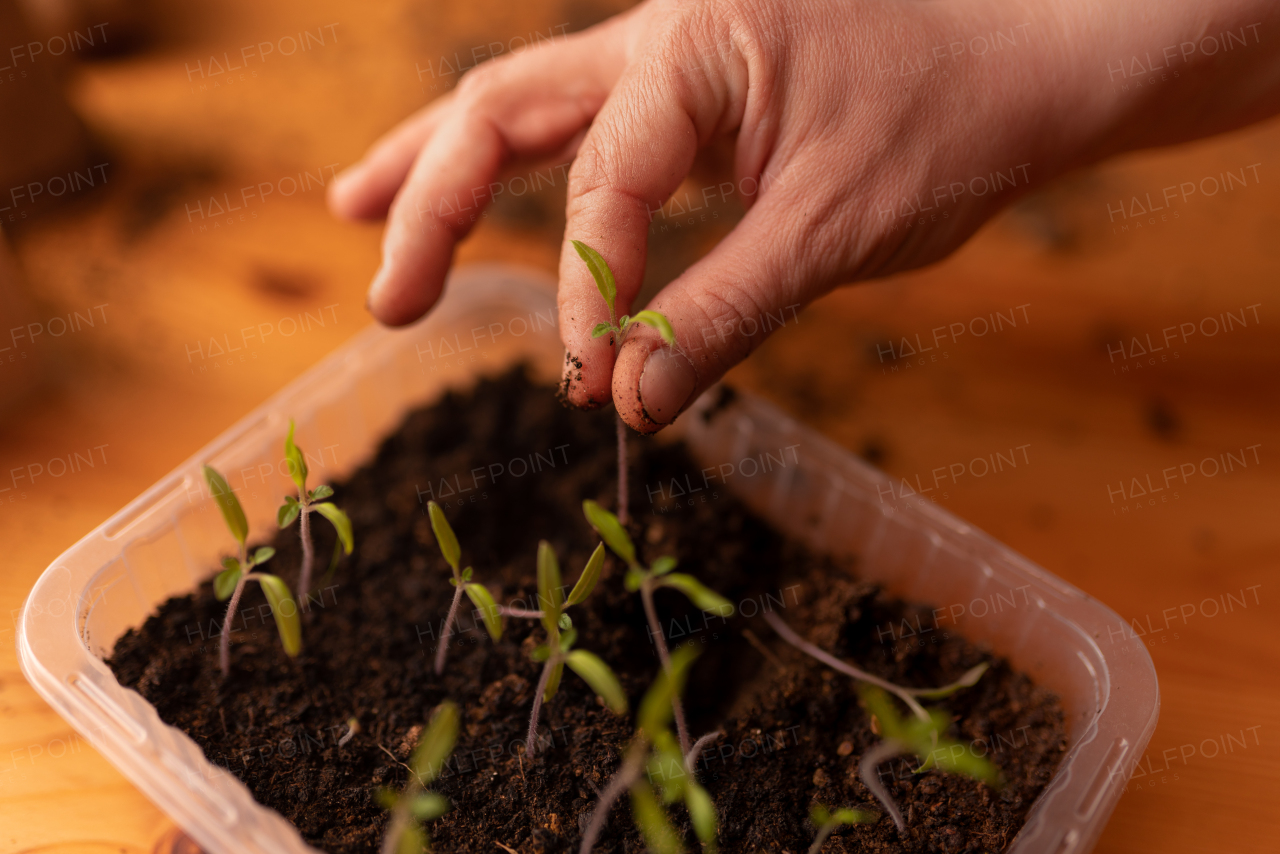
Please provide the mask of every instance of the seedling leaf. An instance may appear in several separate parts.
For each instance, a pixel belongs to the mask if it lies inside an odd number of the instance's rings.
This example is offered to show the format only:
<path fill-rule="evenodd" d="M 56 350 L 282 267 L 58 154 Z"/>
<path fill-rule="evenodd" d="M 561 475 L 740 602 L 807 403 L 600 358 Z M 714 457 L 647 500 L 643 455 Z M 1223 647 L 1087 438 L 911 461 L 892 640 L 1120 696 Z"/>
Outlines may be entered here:
<path fill-rule="evenodd" d="M 643 698 L 637 718 L 638 727 L 652 738 L 665 729 L 672 715 L 672 696 L 682 693 L 689 666 L 699 653 L 692 646 L 686 645 L 675 650 L 671 656 L 671 679 L 666 670 L 661 671 Z"/>
<path fill-rule="evenodd" d="M 221 565 L 228 570 L 240 570 L 240 563 L 237 558 L 230 556 L 224 556 L 221 561 Z"/>
<path fill-rule="evenodd" d="M 660 313 L 652 310 L 643 310 L 632 318 L 632 323 L 642 323 L 651 327 L 658 331 L 664 342 L 669 346 L 674 347 L 676 343 L 674 330 L 668 319 Z"/>
<path fill-rule="evenodd" d="M 287 501 L 279 507 L 277 514 L 277 522 L 280 529 L 286 528 L 296 520 L 300 514 L 301 510 L 301 505 L 295 501 Z"/>
<path fill-rule="evenodd" d="M 213 584 L 216 600 L 225 601 L 231 596 L 240 577 L 241 573 L 238 563 L 234 558 L 230 558 L 236 565 L 230 566 L 215 577 Z"/>
<path fill-rule="evenodd" d="M 919 770 L 923 770 L 934 763 L 944 770 L 962 774 L 986 783 L 994 788 L 999 788 L 1002 783 L 1000 773 L 996 767 L 972 751 L 971 747 L 950 739 L 940 737 L 949 723 L 949 718 L 945 712 L 935 709 L 928 710 L 928 721 L 913 717 L 908 720 L 901 719 L 888 694 L 883 689 L 863 683 L 858 689 L 866 710 L 878 719 L 882 736 L 887 740 L 896 740 L 906 750 L 916 754 L 924 763 Z"/>
<path fill-rule="evenodd" d="M 650 854 L 683 854 L 683 847 L 674 829 L 670 824 L 650 786 L 643 779 L 631 787 L 631 797 L 634 818 L 644 837 Z"/>
<path fill-rule="evenodd" d="M 564 663 L 564 659 L 560 658 L 553 663 L 551 673 L 547 683 L 543 698 L 544 702 L 548 702 L 553 698 L 557 691 L 562 678 Z"/>
<path fill-rule="evenodd" d="M 566 606 L 570 606 L 580 603 L 590 596 L 599 579 L 604 560 L 605 552 L 604 544 L 600 543 L 594 550 L 566 601 Z"/>
<path fill-rule="evenodd" d="M 252 562 L 255 566 L 260 565 L 271 559 L 275 554 L 275 549 L 272 547 L 259 547 L 254 553 L 252 557 Z"/>
<path fill-rule="evenodd" d="M 452 702 L 446 701 L 435 711 L 414 752 L 411 761 L 411 767 L 423 786 L 427 785 L 439 775 L 454 746 L 458 734 L 460 715 L 458 706 Z"/>
<path fill-rule="evenodd" d="M 616 516 L 593 501 L 588 499 L 583 502 L 584 513 L 588 521 L 601 537 L 609 548 L 630 565 L 636 565 L 635 549 L 630 538 Z"/>
<path fill-rule="evenodd" d="M 677 567 L 678 563 L 675 557 L 669 556 L 662 556 L 653 562 L 650 568 L 650 572 L 655 576 L 661 576 L 669 573 Z"/>
<path fill-rule="evenodd" d="M 668 729 L 664 729 L 652 737 L 653 745 L 653 755 L 658 761 L 658 766 L 661 772 L 659 779 L 660 799 L 664 805 L 673 803 L 683 797 L 689 776 L 686 772 L 680 746 L 675 735 Z"/>
<path fill-rule="evenodd" d="M 563 606 L 563 590 L 558 562 L 554 550 L 547 541 L 543 540 L 539 543 L 537 557 L 537 576 L 539 604 L 543 613 L 542 621 L 549 634 L 555 634 L 558 630 L 559 617 Z"/>
<path fill-rule="evenodd" d="M 933 689 L 908 689 L 909 693 L 916 697 L 927 699 L 939 699 L 947 697 L 961 689 L 971 687 L 976 684 L 989 668 L 989 663 L 985 662 L 970 669 L 957 680 L 948 685 Z"/>
<path fill-rule="evenodd" d="M 475 606 L 480 612 L 487 631 L 495 642 L 501 639 L 502 632 L 502 623 L 498 607 L 488 590 L 484 586 L 474 583 L 467 583 L 464 589 Z"/>
<path fill-rule="evenodd" d="M 269 602 L 286 654 L 295 658 L 302 650 L 301 624 L 297 605 L 286 583 L 277 576 L 269 574 L 259 574 L 257 578 Z"/>
<path fill-rule="evenodd" d="M 308 469 L 303 454 L 293 441 L 295 426 L 294 422 L 291 418 L 285 441 L 286 460 L 290 477 L 296 486 L 300 495 L 305 493 L 305 483 L 308 473 Z"/>
<path fill-rule="evenodd" d="M 608 323 L 598 323 L 593 329 L 592 334 L 592 338 L 599 338 L 610 332 L 612 328 Z"/>
<path fill-rule="evenodd" d="M 439 817 L 447 812 L 451 806 L 445 797 L 434 792 L 424 792 L 413 798 L 409 808 L 410 813 L 417 821 L 429 821 Z"/>
<path fill-rule="evenodd" d="M 680 573 L 672 573 L 662 577 L 658 583 L 662 586 L 672 587 L 680 591 L 692 601 L 698 608 L 722 617 L 727 617 L 733 615 L 734 607 L 730 601 L 704 585 L 691 575 Z"/>
<path fill-rule="evenodd" d="M 616 676 L 604 661 L 594 654 L 584 650 L 573 650 L 566 657 L 566 662 L 606 703 L 615 714 L 624 715 L 628 710 L 628 703 L 624 692 Z"/>
<path fill-rule="evenodd" d="M 614 316 L 617 290 L 614 276 L 609 266 L 605 260 L 596 250 L 579 240 L 571 240 L 572 244 L 579 255 L 586 264 L 597 286 L 609 309 L 610 316 Z"/>
<path fill-rule="evenodd" d="M 321 485 L 312 490 L 310 496 L 311 500 L 319 500 L 330 497 L 335 493 L 331 486 L 325 485 Z"/>
<path fill-rule="evenodd" d="M 351 554 L 354 545 L 352 525 L 347 514 L 335 505 L 328 502 L 323 502 L 312 505 L 314 509 L 330 521 L 336 532 L 346 554 Z M 456 546 L 456 539 L 453 544 Z"/>
<path fill-rule="evenodd" d="M 648 577 L 647 573 L 635 567 L 630 567 L 624 578 L 624 583 L 625 589 L 629 592 L 634 592 L 640 589 Z"/>
<path fill-rule="evenodd" d="M 470 581 L 472 577 L 474 572 L 473 567 L 468 566 L 463 570 L 461 574 L 461 578 L 464 583 Z"/>
<path fill-rule="evenodd" d="M 573 625 L 570 615 L 566 613 L 561 613 L 558 622 L 559 628 L 563 631 L 571 630 Z"/>
<path fill-rule="evenodd" d="M 439 506 L 433 501 L 429 501 L 428 508 L 431 526 L 438 545 L 446 561 L 456 573 L 459 569 L 460 557 L 460 548 L 457 538 Z"/>
<path fill-rule="evenodd" d="M 717 815 L 714 805 L 707 791 L 691 779 L 685 787 L 685 801 L 695 832 L 709 854 L 714 854 L 717 824 Z"/>
<path fill-rule="evenodd" d="M 223 476 L 210 466 L 204 465 L 203 471 L 211 493 L 222 514 L 228 528 L 235 539 L 243 545 L 247 540 L 248 526 L 244 512 L 238 500 Z"/>
<path fill-rule="evenodd" d="M 1002 782 L 1000 773 L 994 765 L 974 752 L 970 745 L 947 739 L 940 739 L 930 755 L 941 769 L 961 774 L 981 781 L 994 788 L 1001 788 Z"/>
<path fill-rule="evenodd" d="M 539 663 L 544 662 L 550 657 L 551 651 L 549 645 L 543 644 L 535 647 L 530 653 L 531 660 Z"/>

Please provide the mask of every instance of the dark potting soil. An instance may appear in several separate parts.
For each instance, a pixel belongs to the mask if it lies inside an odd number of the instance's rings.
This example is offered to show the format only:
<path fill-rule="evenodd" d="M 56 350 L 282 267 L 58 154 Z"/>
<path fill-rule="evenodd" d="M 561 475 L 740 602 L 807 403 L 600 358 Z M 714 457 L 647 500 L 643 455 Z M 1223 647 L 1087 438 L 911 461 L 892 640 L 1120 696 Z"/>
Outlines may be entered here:
<path fill-rule="evenodd" d="M 536 542 L 551 541 L 570 585 L 598 540 L 580 514 L 584 497 L 614 506 L 616 464 L 613 414 L 568 411 L 517 370 L 410 414 L 370 463 L 334 489 L 355 524 L 356 551 L 314 597 L 304 628 L 306 649 L 296 661 L 284 656 L 261 592 L 252 584 L 232 625 L 232 676 L 224 684 L 217 666 L 217 634 L 224 609 L 206 583 L 194 594 L 169 600 L 139 629 L 122 636 L 109 663 L 121 683 L 135 689 L 201 746 L 208 758 L 241 778 L 258 800 L 292 821 L 309 843 L 333 853 L 375 851 L 388 816 L 373 799 L 377 788 L 405 785 L 405 761 L 436 704 L 451 698 L 463 709 L 463 728 L 449 767 L 433 787 L 451 800 L 452 810 L 428 826 L 435 852 L 573 852 L 600 790 L 606 785 L 632 732 L 631 719 L 613 716 L 571 672 L 543 711 L 540 753 L 532 763 L 521 752 L 538 666 L 527 655 L 543 634 L 535 622 L 509 618 L 501 641 L 495 644 L 465 611 L 442 679 L 432 673 L 433 656 L 453 590 L 424 510 L 427 499 L 440 501 L 462 544 L 464 560 L 500 602 L 534 604 Z M 807 817 L 813 802 L 880 810 L 855 771 L 861 755 L 877 741 L 852 682 L 781 643 L 758 614 L 772 609 L 817 645 L 888 679 L 912 686 L 945 685 L 982 660 L 993 665 L 976 686 L 938 702 L 953 718 L 950 735 L 987 754 L 1009 781 L 1001 791 L 936 769 L 915 775 L 907 758 L 883 764 L 880 774 L 908 821 L 901 834 L 889 818 L 836 831 L 823 852 L 999 852 L 1013 837 L 1065 751 L 1063 714 L 1057 699 L 988 651 L 931 622 L 931 609 L 892 599 L 850 574 L 849 566 L 810 552 L 777 533 L 720 489 L 673 499 L 669 481 L 701 470 L 679 445 L 631 437 L 633 534 L 647 560 L 665 553 L 740 606 L 729 621 L 704 616 L 673 590 L 659 591 L 656 602 L 673 644 L 692 643 L 701 651 L 688 684 L 687 706 L 694 735 L 719 727 L 725 735 L 703 753 L 698 775 L 718 805 L 721 852 L 799 852 L 814 836 Z M 573 612 L 580 643 L 613 665 L 634 706 L 659 669 L 638 595 L 624 592 L 620 565 L 611 559 L 593 597 Z M 597 852 L 644 851 L 625 798 L 615 807 Z M 278 551 L 269 567 L 294 582 L 301 552 L 295 528 L 266 537 Z M 331 553 L 333 531 L 316 516 L 317 555 Z M 691 850 L 698 850 L 682 806 L 669 811 Z M 350 717 L 359 730 L 341 745 Z"/>

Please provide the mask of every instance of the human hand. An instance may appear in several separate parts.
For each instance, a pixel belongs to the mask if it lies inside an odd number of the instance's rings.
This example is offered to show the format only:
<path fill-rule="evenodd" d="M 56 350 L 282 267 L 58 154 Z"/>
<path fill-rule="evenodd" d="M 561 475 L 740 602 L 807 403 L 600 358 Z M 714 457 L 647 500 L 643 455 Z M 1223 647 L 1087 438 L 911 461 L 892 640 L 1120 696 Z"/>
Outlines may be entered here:
<path fill-rule="evenodd" d="M 625 421 L 644 433 L 658 430 L 766 338 L 740 329 L 769 330 L 784 311 L 806 304 L 836 285 L 910 269 L 946 256 L 1015 195 L 1074 166 L 1129 148 L 1225 129 L 1276 110 L 1275 59 L 1266 66 L 1273 81 L 1225 108 L 1197 104 L 1194 122 L 1171 106 L 1172 98 L 1209 95 L 1224 82 L 1257 73 L 1262 51 L 1204 67 L 1174 94 L 1110 94 L 1106 61 L 1177 42 L 1189 32 L 1277 15 L 1270 0 L 1138 0 L 1116 11 L 1111 3 L 960 0 L 946 3 L 828 0 L 651 0 L 589 31 L 481 65 L 465 75 L 456 90 L 402 124 L 332 186 L 329 202 L 337 214 L 360 219 L 388 215 L 382 266 L 369 290 L 369 308 L 384 324 L 408 324 L 430 309 L 439 295 L 455 244 L 469 232 L 475 217 L 443 218 L 433 200 L 461 197 L 484 203 L 497 172 L 512 160 L 573 155 L 560 269 L 560 330 L 566 350 L 565 397 L 577 406 L 598 407 L 613 399 Z M 734 172 L 748 214 L 716 248 L 657 295 L 648 307 L 667 315 L 681 344 L 677 352 L 662 348 L 657 332 L 638 327 L 615 354 L 607 338 L 591 339 L 592 328 L 609 316 L 593 280 L 568 241 L 578 238 L 598 249 L 616 273 L 618 314 L 630 312 L 643 278 L 649 219 L 686 176 L 699 147 L 730 133 L 736 136 Z"/>

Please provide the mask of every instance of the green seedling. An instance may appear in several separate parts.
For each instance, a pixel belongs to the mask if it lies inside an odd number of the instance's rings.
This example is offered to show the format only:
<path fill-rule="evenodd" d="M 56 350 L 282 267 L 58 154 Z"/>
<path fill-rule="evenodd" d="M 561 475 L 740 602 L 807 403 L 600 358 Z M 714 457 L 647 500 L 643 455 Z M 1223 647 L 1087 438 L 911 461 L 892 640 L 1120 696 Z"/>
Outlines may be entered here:
<path fill-rule="evenodd" d="M 867 751 L 859 762 L 859 776 L 892 817 L 899 831 L 905 830 L 905 823 L 898 807 L 881 782 L 877 774 L 879 764 L 898 755 L 913 754 L 923 761 L 917 772 L 924 770 L 927 765 L 935 764 L 942 770 L 966 775 L 998 789 L 1003 783 L 995 766 L 975 753 L 970 746 L 941 736 L 950 720 L 942 710 L 929 710 L 924 721 L 918 717 L 904 718 L 899 716 L 888 694 L 877 686 L 864 684 L 858 687 L 862 701 L 869 715 L 873 717 L 883 741 Z"/>
<path fill-rule="evenodd" d="M 285 442 L 286 459 L 290 476 L 298 491 L 298 497 L 286 496 L 276 516 L 280 530 L 288 527 L 295 519 L 299 520 L 303 556 L 298 585 L 299 598 L 305 602 L 309 593 L 314 559 L 309 517 L 311 512 L 318 512 L 332 524 L 338 535 L 329 567 L 330 574 L 336 566 L 340 552 L 350 555 L 354 545 L 352 525 L 347 514 L 331 502 L 322 501 L 335 493 L 329 485 L 320 485 L 309 492 L 306 487 L 308 472 L 304 454 L 293 441 L 295 426 L 291 419 Z"/>
<path fill-rule="evenodd" d="M 464 591 L 480 612 L 487 631 L 495 642 L 501 638 L 502 630 L 500 610 L 488 590 L 481 584 L 472 582 L 473 567 L 460 568 L 461 558 L 460 545 L 442 510 L 436 502 L 430 501 L 427 506 L 432 529 L 441 552 L 452 571 L 450 582 L 456 589 L 442 632 L 434 667 L 437 677 L 443 673 L 452 628 Z"/>
<path fill-rule="evenodd" d="M 386 789 L 378 791 L 378 800 L 383 807 L 390 810 L 391 816 L 381 847 L 381 854 L 420 854 L 429 849 L 429 838 L 423 824 L 439 817 L 449 810 L 449 802 L 445 797 L 426 788 L 440 775 L 455 745 L 459 729 L 460 713 L 456 704 L 446 701 L 434 713 L 410 760 L 410 778 L 403 792 L 399 793 Z"/>
<path fill-rule="evenodd" d="M 626 334 L 637 325 L 646 325 L 656 330 L 667 345 L 674 349 L 677 345 L 674 330 L 668 319 L 661 313 L 651 310 L 644 310 L 633 316 L 624 314 L 619 320 L 616 311 L 617 288 L 615 278 L 607 262 L 596 250 L 579 240 L 572 240 L 572 245 L 587 266 L 608 309 L 610 321 L 597 324 L 592 331 L 592 338 L 600 338 L 608 333 L 616 355 L 620 350 Z M 615 414 L 618 455 L 618 516 L 626 525 L 628 514 L 626 428 L 620 416 Z"/>
<path fill-rule="evenodd" d="M 526 743 L 526 753 L 531 759 L 536 753 L 538 720 L 543 702 L 550 701 L 558 689 L 565 665 L 581 677 L 615 714 L 624 715 L 628 710 L 627 699 L 616 676 L 604 661 L 589 651 L 572 649 L 578 635 L 566 609 L 584 601 L 595 588 L 604 560 L 604 546 L 598 545 L 566 600 L 557 558 L 550 544 L 544 540 L 539 543 L 537 563 L 538 594 L 541 606 L 540 618 L 547 635 L 547 641 L 530 652 L 533 660 L 544 664 L 535 692 Z"/>
<path fill-rule="evenodd" d="M 647 569 L 638 561 L 635 547 L 619 519 L 594 501 L 586 500 L 583 504 L 584 513 L 588 521 L 612 551 L 628 565 L 624 583 L 628 591 L 640 591 L 652 638 L 656 646 L 665 672 L 671 674 L 672 660 L 653 601 L 653 592 L 660 587 L 672 588 L 684 594 L 696 607 L 726 619 L 734 613 L 734 607 L 730 601 L 701 583 L 693 575 L 673 572 L 677 565 L 676 558 L 669 556 L 658 557 Z M 690 741 L 680 694 L 676 691 L 672 696 L 674 718 L 683 755 L 688 756 L 693 746 Z"/>
<path fill-rule="evenodd" d="M 207 464 L 203 471 L 213 497 L 229 529 L 239 546 L 239 557 L 225 557 L 222 562 L 224 569 L 214 579 L 213 588 L 218 601 L 230 599 L 220 638 L 220 667 L 224 678 L 230 673 L 230 627 L 247 582 L 253 580 L 258 582 L 267 598 L 285 651 L 291 657 L 297 656 L 302 649 L 301 628 L 297 605 L 286 583 L 276 575 L 252 571 L 254 567 L 264 563 L 276 553 L 272 547 L 259 547 L 251 556 L 247 549 L 248 523 L 242 507 L 224 477 Z"/>
<path fill-rule="evenodd" d="M 990 666 L 985 662 L 968 670 L 955 682 L 936 688 L 909 688 L 892 683 L 841 660 L 802 638 L 793 630 L 774 612 L 765 612 L 764 618 L 779 636 L 789 644 L 826 665 L 857 680 L 877 686 L 898 696 L 908 707 L 919 721 L 926 724 L 931 720 L 929 714 L 916 698 L 941 699 L 976 684 Z M 919 770 L 928 770 L 928 762 Z"/>
<path fill-rule="evenodd" d="M 817 832 L 814 841 L 808 850 L 808 854 L 818 854 L 826 840 L 839 826 L 865 823 L 874 823 L 880 818 L 877 814 L 850 808 L 840 808 L 832 811 L 822 803 L 815 803 L 810 810 L 810 820 Z"/>
<path fill-rule="evenodd" d="M 624 791 L 630 793 L 634 818 L 645 840 L 648 850 L 657 854 L 681 854 L 684 849 L 679 836 L 666 814 L 665 807 L 683 800 L 704 853 L 713 854 L 716 850 L 718 815 L 709 795 L 686 769 L 684 756 L 669 726 L 673 708 L 678 707 L 690 664 L 698 653 L 687 646 L 674 652 L 671 669 L 661 672 L 643 699 L 637 716 L 637 730 L 624 754 L 623 763 L 603 792 L 586 828 L 579 850 L 580 854 L 590 854 L 607 820 L 611 807 Z M 656 788 L 648 781 L 654 778 L 658 781 Z"/>

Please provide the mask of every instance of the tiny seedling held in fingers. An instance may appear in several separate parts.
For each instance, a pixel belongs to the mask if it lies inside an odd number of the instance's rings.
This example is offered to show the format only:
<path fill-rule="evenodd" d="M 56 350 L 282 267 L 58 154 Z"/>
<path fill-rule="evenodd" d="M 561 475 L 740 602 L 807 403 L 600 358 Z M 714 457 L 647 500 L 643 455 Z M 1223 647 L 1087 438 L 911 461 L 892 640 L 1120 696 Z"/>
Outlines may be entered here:
<path fill-rule="evenodd" d="M 874 823 L 879 819 L 879 815 L 851 808 L 840 808 L 833 811 L 821 803 L 815 803 L 810 810 L 810 820 L 816 831 L 816 835 L 814 841 L 808 850 L 808 854 L 818 854 L 828 837 L 840 826 L 864 823 Z"/>
<path fill-rule="evenodd" d="M 898 755 L 913 754 L 923 761 L 916 773 L 920 773 L 934 763 L 942 770 L 971 777 L 997 789 L 1002 785 L 1000 773 L 993 764 L 976 754 L 969 746 L 942 736 L 950 719 L 942 710 L 929 710 L 923 720 L 918 717 L 904 718 L 899 715 L 888 694 L 878 686 L 863 683 L 858 690 L 868 714 L 873 717 L 883 741 L 869 749 L 862 757 L 859 764 L 859 777 L 891 816 L 900 832 L 907 826 L 899 809 L 879 778 L 877 768 L 881 763 Z"/>
<path fill-rule="evenodd" d="M 269 559 L 276 553 L 272 547 L 260 547 L 251 555 L 247 552 L 248 523 L 242 507 L 224 477 L 207 464 L 203 470 L 211 492 L 229 529 L 239 546 L 239 557 L 225 557 L 222 562 L 224 569 L 214 578 L 213 587 L 217 600 L 229 600 L 220 641 L 220 668 L 224 678 L 230 673 L 230 635 L 231 625 L 247 582 L 253 580 L 258 582 L 267 598 L 285 651 L 291 657 L 297 656 L 302 649 L 301 626 L 297 605 L 286 583 L 276 575 L 251 571 Z"/>
<path fill-rule="evenodd" d="M 279 529 L 287 528 L 295 519 L 299 520 L 303 556 L 298 585 L 299 598 L 305 602 L 311 588 L 311 580 L 314 558 L 309 516 L 311 512 L 318 512 L 332 524 L 337 534 L 333 558 L 330 563 L 330 571 L 336 564 L 340 548 L 347 555 L 351 554 L 354 543 L 352 525 L 346 513 L 331 502 L 321 500 L 333 496 L 334 490 L 328 485 L 320 485 L 309 492 L 306 487 L 308 469 L 304 455 L 293 440 L 295 425 L 291 419 L 285 442 L 286 459 L 290 476 L 298 491 L 297 497 L 286 496 L 276 515 Z"/>
<path fill-rule="evenodd" d="M 566 609 L 585 600 L 595 588 L 604 559 L 603 544 L 596 548 L 567 599 L 564 595 L 558 561 L 552 547 L 544 540 L 539 543 L 537 562 L 538 594 L 541 606 L 541 619 L 548 641 L 532 650 L 531 658 L 544 664 L 534 696 L 526 744 L 526 754 L 532 759 L 536 754 L 538 720 L 542 704 L 556 695 L 565 665 L 581 677 L 615 714 L 626 714 L 628 707 L 626 697 L 616 676 L 604 661 L 589 651 L 572 649 L 578 636 Z"/>
<path fill-rule="evenodd" d="M 449 810 L 449 801 L 441 795 L 428 790 L 432 781 L 439 776 L 455 745 L 459 729 L 460 715 L 457 705 L 446 701 L 434 713 L 410 760 L 410 779 L 401 793 L 384 788 L 378 792 L 378 800 L 383 807 L 391 811 L 391 818 L 381 846 L 381 854 L 421 854 L 429 849 L 429 838 L 422 824 L 440 817 Z"/>
<path fill-rule="evenodd" d="M 679 706 L 679 696 L 687 679 L 688 669 L 697 652 L 687 646 L 677 650 L 672 657 L 671 668 L 660 673 L 642 701 L 637 718 L 637 730 L 624 754 L 623 763 L 603 792 L 588 822 L 578 854 L 590 854 L 606 823 L 610 809 L 623 792 L 630 792 L 634 819 L 644 838 L 648 851 L 660 854 L 680 854 L 684 849 L 679 836 L 663 808 L 683 800 L 696 834 L 706 854 L 715 854 L 718 818 L 712 799 L 685 767 L 684 755 L 669 726 L 673 709 Z"/>
<path fill-rule="evenodd" d="M 634 545 L 619 519 L 594 501 L 587 500 L 583 502 L 584 513 L 588 521 L 614 553 L 628 564 L 624 583 L 628 591 L 640 591 L 652 638 L 657 648 L 664 670 L 670 674 L 672 660 L 653 601 L 653 594 L 656 589 L 666 587 L 679 590 L 699 609 L 726 619 L 734 613 L 734 607 L 730 601 L 704 585 L 692 575 L 673 572 L 678 563 L 674 557 L 666 556 L 660 557 L 647 568 L 639 562 Z M 672 693 L 673 710 L 682 756 L 690 755 L 693 746 L 690 740 L 682 704 L 678 693 Z"/>
<path fill-rule="evenodd" d="M 674 349 L 677 345 L 674 330 L 668 319 L 661 313 L 651 310 L 644 310 L 633 316 L 625 315 L 619 320 L 616 311 L 617 288 L 615 278 L 607 262 L 594 248 L 579 240 L 571 240 L 573 246 L 588 268 L 608 309 L 610 322 L 597 324 L 592 331 L 592 338 L 600 338 L 608 333 L 617 355 L 628 331 L 636 324 L 646 325 L 656 330 L 668 346 Z M 624 525 L 628 522 L 627 458 L 625 425 L 620 415 L 615 414 L 616 425 L 618 464 L 618 516 Z"/>
<path fill-rule="evenodd" d="M 456 619 L 462 596 L 464 591 L 480 613 L 486 629 L 494 641 L 500 640 L 502 633 L 500 610 L 488 590 L 481 584 L 472 582 L 473 567 L 461 568 L 461 552 L 459 543 L 442 510 L 436 502 L 430 501 L 428 505 L 429 518 L 436 541 L 444 558 L 452 570 L 450 582 L 456 589 L 442 632 L 434 667 L 436 675 L 443 674 L 452 627 Z"/>

